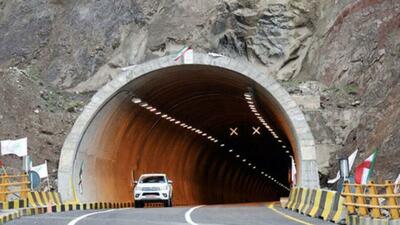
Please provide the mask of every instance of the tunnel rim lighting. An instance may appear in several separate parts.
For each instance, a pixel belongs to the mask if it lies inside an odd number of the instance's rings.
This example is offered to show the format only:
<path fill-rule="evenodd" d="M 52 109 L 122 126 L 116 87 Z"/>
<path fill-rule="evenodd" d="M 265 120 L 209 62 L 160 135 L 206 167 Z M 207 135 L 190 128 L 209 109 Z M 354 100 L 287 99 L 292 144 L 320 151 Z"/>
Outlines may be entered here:
<path fill-rule="evenodd" d="M 142 102 L 138 105 L 142 107 L 147 107 L 148 105 L 148 103 L 144 102 Z"/>
<path fill-rule="evenodd" d="M 134 104 L 138 104 L 142 102 L 143 101 L 139 98 L 134 97 L 134 98 L 131 99 L 131 100 Z"/>

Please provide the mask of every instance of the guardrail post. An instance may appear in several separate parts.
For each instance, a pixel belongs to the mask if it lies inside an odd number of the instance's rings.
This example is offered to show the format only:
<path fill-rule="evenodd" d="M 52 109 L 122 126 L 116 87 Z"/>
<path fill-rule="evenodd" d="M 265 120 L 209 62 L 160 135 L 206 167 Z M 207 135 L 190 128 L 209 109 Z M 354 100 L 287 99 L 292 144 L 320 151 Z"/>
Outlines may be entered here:
<path fill-rule="evenodd" d="M 387 180 L 385 181 L 386 189 L 386 194 L 388 194 L 387 201 L 387 205 L 392 206 L 397 206 L 398 204 L 395 196 L 390 196 L 393 195 L 394 195 L 393 185 L 391 181 Z M 389 212 L 390 214 L 392 219 L 398 219 L 399 217 L 399 209 L 393 208 L 389 208 Z"/>
<path fill-rule="evenodd" d="M 6 200 L 6 193 L 7 187 L 5 185 L 5 179 L 4 177 L 0 177 L 0 200 L 1 202 L 5 202 Z"/>
<path fill-rule="evenodd" d="M 370 205 L 374 206 L 378 206 L 379 207 L 380 205 L 378 197 L 376 197 L 377 193 L 376 188 L 373 181 L 369 181 L 368 185 L 369 189 L 369 194 L 371 194 L 370 201 Z M 372 207 L 371 212 L 373 218 L 379 218 L 381 217 L 381 213 L 380 208 L 378 208 Z"/>
<path fill-rule="evenodd" d="M 355 186 L 356 194 L 359 194 L 356 199 L 357 203 L 357 204 L 364 205 L 365 205 L 365 197 L 360 195 L 363 194 L 363 190 L 362 185 L 357 185 Z M 366 216 L 368 213 L 368 211 L 366 207 L 364 206 L 359 206 L 358 209 L 358 214 L 362 216 Z"/>
<path fill-rule="evenodd" d="M 351 189 L 349 183 L 349 181 L 345 181 L 344 184 L 344 193 L 351 193 Z M 347 205 L 347 210 L 349 215 L 354 214 L 356 213 L 355 208 L 353 205 Z M 348 203 L 352 204 L 353 202 L 353 197 L 349 195 L 345 195 L 346 203 Z"/>
<path fill-rule="evenodd" d="M 27 194 L 30 188 L 29 182 L 28 179 L 28 175 L 26 174 L 25 173 L 22 177 L 22 178 L 21 182 L 23 183 L 20 188 L 21 189 L 20 196 L 22 199 L 26 199 L 27 198 Z"/>

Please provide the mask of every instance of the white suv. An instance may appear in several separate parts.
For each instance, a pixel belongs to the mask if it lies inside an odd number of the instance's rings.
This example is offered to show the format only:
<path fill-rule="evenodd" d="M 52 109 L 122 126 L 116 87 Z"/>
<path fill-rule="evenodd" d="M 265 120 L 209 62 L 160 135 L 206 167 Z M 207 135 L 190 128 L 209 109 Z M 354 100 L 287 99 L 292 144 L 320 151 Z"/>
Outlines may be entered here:
<path fill-rule="evenodd" d="M 134 192 L 135 208 L 142 208 L 146 202 L 163 202 L 165 207 L 172 207 L 172 196 L 173 190 L 172 185 L 172 181 L 168 180 L 166 174 L 144 174 L 140 176 L 139 181 L 135 181 L 136 187 L 135 185 Z"/>

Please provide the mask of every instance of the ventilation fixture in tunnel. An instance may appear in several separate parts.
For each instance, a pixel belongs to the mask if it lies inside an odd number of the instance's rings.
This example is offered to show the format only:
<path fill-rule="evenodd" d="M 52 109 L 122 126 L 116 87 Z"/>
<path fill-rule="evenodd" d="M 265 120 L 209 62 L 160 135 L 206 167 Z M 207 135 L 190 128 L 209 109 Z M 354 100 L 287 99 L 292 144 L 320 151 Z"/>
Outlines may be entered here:
<path fill-rule="evenodd" d="M 288 193 L 291 156 L 295 159 L 297 167 L 297 180 L 302 186 L 313 187 L 318 186 L 318 178 L 313 137 L 302 113 L 284 89 L 275 81 L 267 75 L 255 70 L 251 65 L 226 58 L 215 58 L 196 53 L 193 64 L 183 64 L 175 62 L 171 57 L 166 57 L 135 66 L 131 71 L 125 72 L 102 88 L 92 99 L 74 125 L 63 146 L 59 168 L 59 190 L 65 199 L 71 199 L 75 192 L 80 201 L 132 201 L 133 180 L 138 178 L 142 173 L 166 173 L 174 183 L 174 203 L 179 204 L 204 204 L 263 201 L 275 200 Z"/>

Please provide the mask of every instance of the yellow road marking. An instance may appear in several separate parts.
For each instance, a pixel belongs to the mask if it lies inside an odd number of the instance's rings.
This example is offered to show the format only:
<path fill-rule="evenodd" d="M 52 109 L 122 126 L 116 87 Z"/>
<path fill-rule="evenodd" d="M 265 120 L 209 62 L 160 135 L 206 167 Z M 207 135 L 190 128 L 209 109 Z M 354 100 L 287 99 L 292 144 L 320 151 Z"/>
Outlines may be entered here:
<path fill-rule="evenodd" d="M 271 203 L 268 207 L 268 208 L 281 215 L 290 220 L 306 225 L 313 225 L 313 224 L 306 222 L 296 218 L 292 217 L 281 212 L 274 208 L 274 203 Z"/>

